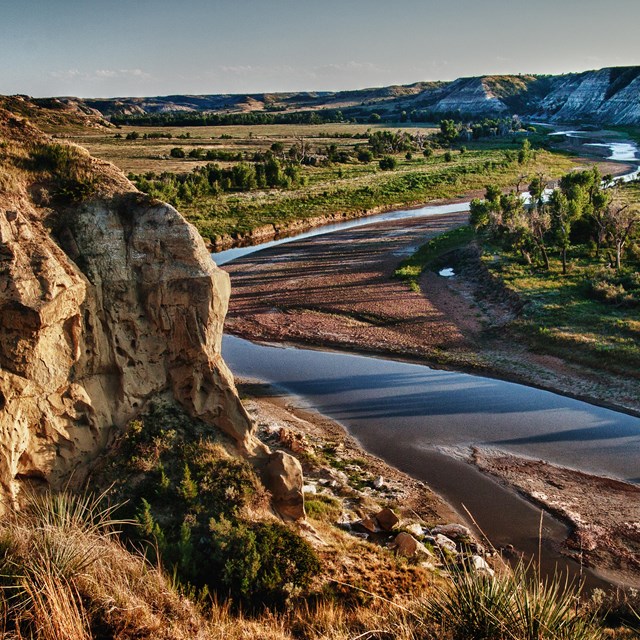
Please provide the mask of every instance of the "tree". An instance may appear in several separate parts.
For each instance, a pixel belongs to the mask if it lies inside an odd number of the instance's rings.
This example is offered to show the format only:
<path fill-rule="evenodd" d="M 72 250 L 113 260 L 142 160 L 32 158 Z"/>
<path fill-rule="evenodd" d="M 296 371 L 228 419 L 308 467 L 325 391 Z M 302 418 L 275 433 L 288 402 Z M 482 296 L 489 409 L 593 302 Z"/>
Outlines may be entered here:
<path fill-rule="evenodd" d="M 459 134 L 457 126 L 454 120 L 447 119 L 443 119 L 440 123 L 441 136 L 445 142 L 450 143 L 454 142 L 458 137 Z"/>
<path fill-rule="evenodd" d="M 527 139 L 525 139 L 520 150 L 518 154 L 518 162 L 521 164 L 526 164 L 533 158 L 533 154 L 530 141 Z"/>
<path fill-rule="evenodd" d="M 285 159 L 285 147 L 283 143 L 281 142 L 275 142 L 271 145 L 270 149 L 275 155 L 280 157 L 284 162 Z"/>
<path fill-rule="evenodd" d="M 619 197 L 615 197 L 606 208 L 604 213 L 606 221 L 608 232 L 614 244 L 616 252 L 616 269 L 618 272 L 621 268 L 623 251 L 635 225 L 640 223 L 640 207 L 636 204 L 625 203 L 621 201 Z"/>
<path fill-rule="evenodd" d="M 562 263 L 562 273 L 567 274 L 567 251 L 571 244 L 570 237 L 572 224 L 579 212 L 579 206 L 576 200 L 570 200 L 559 190 L 554 190 L 549 199 L 549 205 L 551 213 L 551 221 L 557 245 L 559 245 Z"/>

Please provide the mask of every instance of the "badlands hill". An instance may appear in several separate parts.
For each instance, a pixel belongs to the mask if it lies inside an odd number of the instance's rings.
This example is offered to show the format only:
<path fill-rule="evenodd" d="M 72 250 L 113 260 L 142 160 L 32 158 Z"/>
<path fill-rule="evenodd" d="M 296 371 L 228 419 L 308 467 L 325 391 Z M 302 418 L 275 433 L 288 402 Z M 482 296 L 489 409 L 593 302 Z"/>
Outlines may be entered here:
<path fill-rule="evenodd" d="M 93 99 L 60 98 L 41 102 L 47 106 L 70 105 L 80 114 L 99 114 L 105 117 L 138 118 L 154 114 L 183 113 L 239 113 L 256 112 L 279 113 L 302 111 L 341 110 L 346 117 L 376 112 L 388 120 L 398 119 L 404 110 L 408 114 L 414 111 L 435 115 L 459 115 L 463 117 L 518 115 L 553 122 L 578 122 L 608 125 L 640 125 L 640 66 L 611 68 L 553 76 L 520 75 L 486 76 L 462 78 L 449 82 L 419 82 L 409 85 L 336 92 L 310 92 L 234 95 L 218 94 L 196 95 L 175 95 L 160 97 Z"/>
<path fill-rule="evenodd" d="M 275 505 L 282 514 L 298 518 L 302 513 L 301 475 L 296 460 L 280 453 L 273 454 L 253 436 L 253 424 L 237 396 L 232 377 L 220 355 L 222 327 L 229 296 L 229 277 L 214 265 L 199 233 L 172 207 L 141 194 L 114 165 L 92 158 L 80 147 L 57 143 L 20 114 L 0 108 L 0 441 L 0 505 L 16 504 L 25 486 L 63 487 L 71 479 L 80 484 L 97 458 L 134 417 L 140 414 L 152 400 L 160 398 L 179 404 L 186 412 L 224 433 L 239 453 L 256 464 L 274 492 Z M 46 122 L 56 113 L 43 108 L 39 115 Z M 72 117 L 85 118 L 81 110 Z"/>

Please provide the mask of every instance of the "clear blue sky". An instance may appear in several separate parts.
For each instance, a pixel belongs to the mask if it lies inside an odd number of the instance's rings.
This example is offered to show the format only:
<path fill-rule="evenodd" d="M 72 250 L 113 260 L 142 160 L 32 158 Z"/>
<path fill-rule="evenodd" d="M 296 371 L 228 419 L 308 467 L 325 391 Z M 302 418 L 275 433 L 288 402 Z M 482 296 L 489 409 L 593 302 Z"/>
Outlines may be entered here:
<path fill-rule="evenodd" d="M 0 94 L 23 93 L 35 96 L 70 95 L 100 97 L 186 93 L 236 93 L 357 88 L 494 73 L 559 73 L 619 65 L 640 65 L 640 0 L 526 0 L 227 0 L 0 0 Z"/>

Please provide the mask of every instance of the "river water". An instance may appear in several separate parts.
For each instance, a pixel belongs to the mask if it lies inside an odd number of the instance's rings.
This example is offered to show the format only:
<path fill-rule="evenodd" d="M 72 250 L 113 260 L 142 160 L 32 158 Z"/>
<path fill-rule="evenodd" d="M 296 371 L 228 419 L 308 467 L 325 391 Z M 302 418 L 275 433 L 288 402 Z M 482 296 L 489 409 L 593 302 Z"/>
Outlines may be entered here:
<path fill-rule="evenodd" d="M 462 459 L 474 445 L 507 451 L 517 455 L 533 457 L 580 470 L 640 483 L 640 419 L 559 395 L 513 383 L 385 359 L 318 350 L 256 344 L 230 335 L 223 338 L 223 357 L 235 375 L 264 380 L 299 398 L 301 403 L 339 421 L 368 451 L 428 484 L 462 514 L 468 509 L 496 547 L 509 543 L 533 556 L 537 551 L 539 510 L 476 470 Z M 218 265 L 270 246 L 384 220 L 395 220 L 468 210 L 468 202 L 388 213 L 320 228 L 304 234 L 260 245 L 222 252 L 213 256 Z M 547 516 L 544 528 L 545 552 L 542 560 L 551 572 L 556 563 L 563 567 L 568 562 L 554 550 L 567 533 L 565 526 Z"/>

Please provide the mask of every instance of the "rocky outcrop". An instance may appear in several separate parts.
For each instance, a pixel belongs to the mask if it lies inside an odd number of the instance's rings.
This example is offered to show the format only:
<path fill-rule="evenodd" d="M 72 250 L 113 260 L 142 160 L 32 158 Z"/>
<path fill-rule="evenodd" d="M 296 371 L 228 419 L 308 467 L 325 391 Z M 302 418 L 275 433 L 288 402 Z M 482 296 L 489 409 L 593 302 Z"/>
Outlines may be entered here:
<path fill-rule="evenodd" d="M 303 474 L 300 462 L 294 457 L 282 451 L 277 451 L 270 455 L 265 471 L 265 480 L 272 493 L 275 508 L 284 519 L 299 520 L 305 517 L 304 499 L 302 490 L 303 482 Z"/>
<path fill-rule="evenodd" d="M 463 78 L 450 83 L 442 92 L 442 96 L 429 109 L 436 113 L 451 113 L 458 112 L 474 116 L 504 114 L 509 110 L 506 104 L 496 97 L 489 91 L 482 78 Z"/>
<path fill-rule="evenodd" d="M 189 413 L 222 430 L 245 456 L 267 460 L 268 450 L 252 435 L 253 425 L 238 398 L 231 375 L 220 355 L 222 328 L 229 295 L 229 277 L 214 265 L 199 234 L 171 206 L 144 198 L 113 166 L 82 156 L 83 172 L 90 172 L 97 186 L 92 196 L 81 203 L 67 202 L 46 207 L 36 206 L 30 194 L 38 190 L 39 175 L 24 170 L 35 144 L 46 144 L 48 139 L 24 122 L 0 110 L 0 136 L 7 173 L 0 175 L 0 438 L 0 489 L 6 500 L 15 502 L 24 482 L 61 486 L 70 479 L 81 482 L 90 464 L 114 435 L 155 396 L 167 394 L 183 405 Z M 286 479 L 291 486 L 303 484 L 298 477 Z"/>
<path fill-rule="evenodd" d="M 590 122 L 602 124 L 615 124 L 619 125 L 640 123 L 640 68 L 607 68 L 602 70 L 564 76 L 555 79 L 552 85 L 552 89 L 540 104 L 539 115 L 552 121 L 565 122 Z"/>

